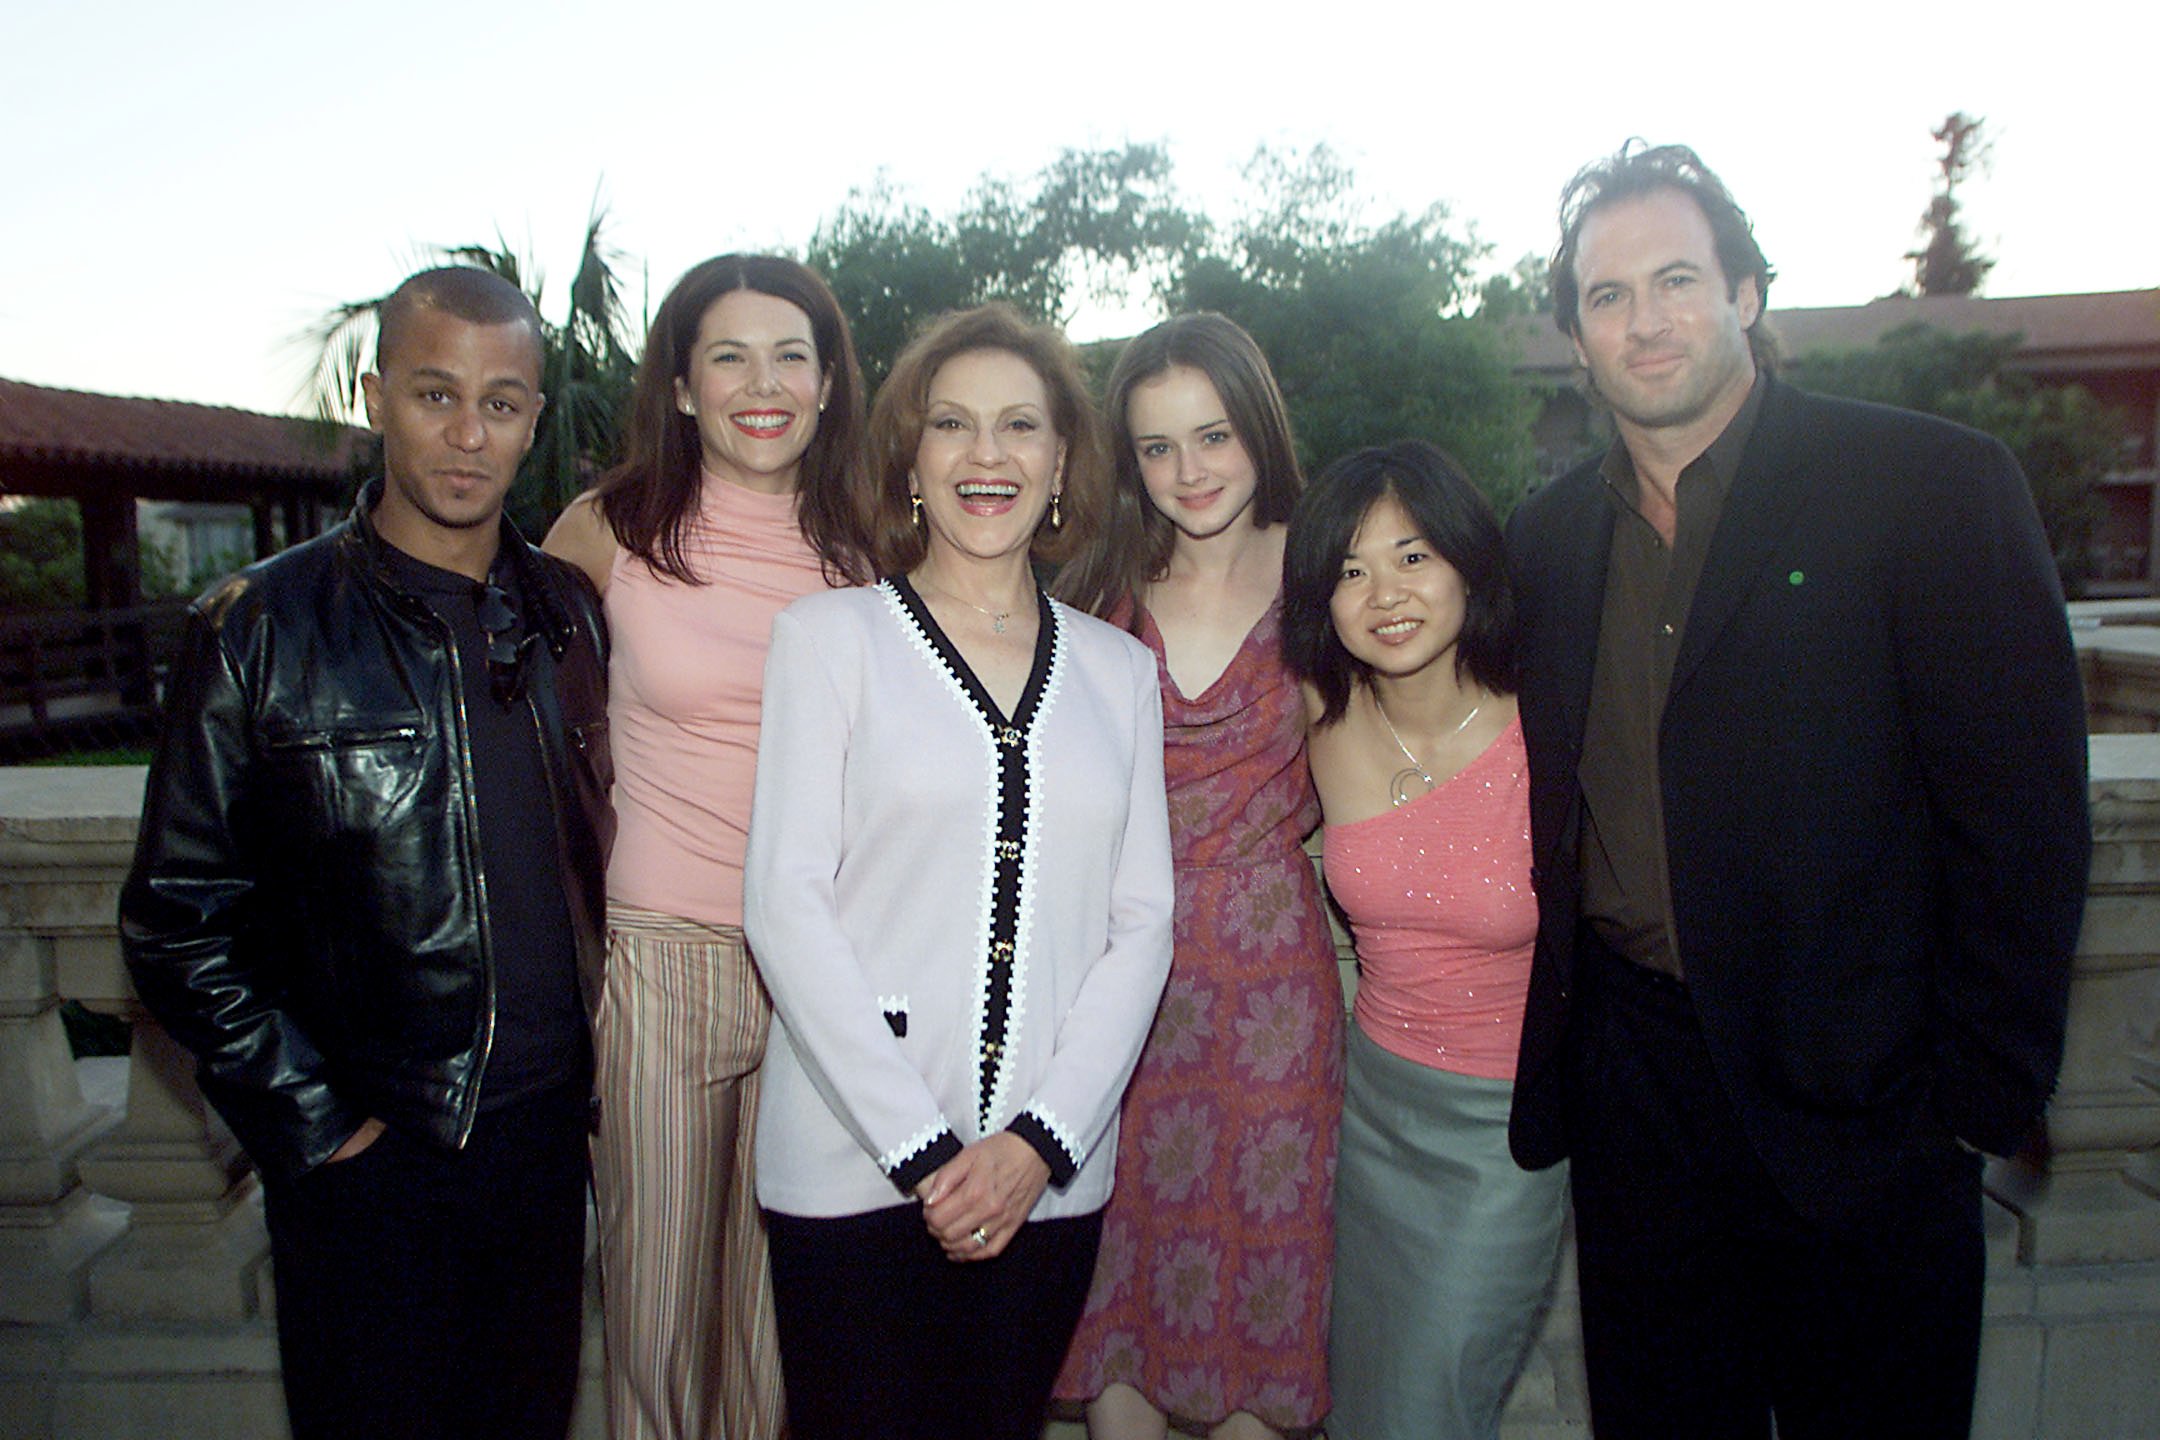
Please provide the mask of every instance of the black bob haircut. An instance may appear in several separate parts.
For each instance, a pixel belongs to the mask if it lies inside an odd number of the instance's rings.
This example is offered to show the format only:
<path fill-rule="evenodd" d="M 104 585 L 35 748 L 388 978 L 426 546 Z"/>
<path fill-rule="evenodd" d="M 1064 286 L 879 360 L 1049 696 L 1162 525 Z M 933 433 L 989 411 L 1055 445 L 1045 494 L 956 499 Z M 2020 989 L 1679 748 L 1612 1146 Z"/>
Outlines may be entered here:
<path fill-rule="evenodd" d="M 1503 536 L 1491 505 L 1452 456 L 1426 441 L 1409 440 L 1354 451 L 1335 460 L 1303 492 L 1292 517 L 1285 553 L 1283 654 L 1293 673 L 1314 687 L 1323 702 L 1322 725 L 1340 721 L 1356 684 L 1370 683 L 1371 671 L 1346 650 L 1334 626 L 1330 607 L 1345 556 L 1373 503 L 1393 496 L 1436 552 L 1462 576 L 1466 607 L 1456 650 L 1456 670 L 1497 694 L 1513 694 L 1518 685 L 1518 620 Z"/>

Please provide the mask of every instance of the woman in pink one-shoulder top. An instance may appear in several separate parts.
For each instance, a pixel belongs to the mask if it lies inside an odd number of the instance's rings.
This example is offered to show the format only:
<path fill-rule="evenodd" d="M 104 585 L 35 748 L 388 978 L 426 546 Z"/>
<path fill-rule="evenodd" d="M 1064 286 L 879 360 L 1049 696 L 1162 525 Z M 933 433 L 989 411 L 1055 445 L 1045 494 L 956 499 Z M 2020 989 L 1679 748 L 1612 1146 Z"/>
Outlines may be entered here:
<path fill-rule="evenodd" d="M 1525 1173 L 1508 1154 L 1507 1128 L 1537 915 L 1531 880 L 1527 767 L 1515 700 L 1515 617 L 1502 536 L 1489 505 L 1455 463 L 1430 444 L 1405 442 L 1346 455 L 1312 483 L 1294 514 L 1286 559 L 1285 657 L 1308 687 L 1310 765 L 1324 811 L 1324 877 L 1353 928 L 1360 971 L 1349 1049 L 1336 1198 L 1329 1440 L 1490 1437 L 1532 1337 L 1556 1262 L 1565 1192 L 1565 1169 Z"/>

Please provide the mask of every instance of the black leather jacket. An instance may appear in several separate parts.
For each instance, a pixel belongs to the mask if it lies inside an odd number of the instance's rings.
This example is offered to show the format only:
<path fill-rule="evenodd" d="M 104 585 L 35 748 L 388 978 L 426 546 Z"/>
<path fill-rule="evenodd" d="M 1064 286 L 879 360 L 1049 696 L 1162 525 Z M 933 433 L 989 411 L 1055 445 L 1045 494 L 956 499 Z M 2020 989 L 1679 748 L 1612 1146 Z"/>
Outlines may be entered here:
<path fill-rule="evenodd" d="M 119 905 L 122 944 L 140 999 L 199 1063 L 200 1088 L 268 1175 L 290 1178 L 321 1163 L 370 1116 L 455 1148 L 470 1135 L 494 1032 L 494 976 L 459 664 L 450 629 L 392 581 L 369 517 L 380 481 L 370 484 L 347 523 L 226 580 L 195 603 L 149 782 L 135 860 Z M 605 701 L 606 637 L 598 597 L 582 573 L 532 548 L 504 521 L 502 542 L 544 643 L 532 647 L 527 684 L 551 787 L 562 874 L 588 1012 L 598 996 L 604 927 L 603 864 L 612 829 Z"/>

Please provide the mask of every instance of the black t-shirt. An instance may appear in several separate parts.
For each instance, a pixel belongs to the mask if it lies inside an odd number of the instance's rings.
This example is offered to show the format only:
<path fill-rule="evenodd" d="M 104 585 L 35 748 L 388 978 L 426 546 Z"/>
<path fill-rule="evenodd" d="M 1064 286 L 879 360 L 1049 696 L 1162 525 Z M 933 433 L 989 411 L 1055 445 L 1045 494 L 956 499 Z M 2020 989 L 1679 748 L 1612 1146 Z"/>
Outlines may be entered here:
<path fill-rule="evenodd" d="M 386 544 L 398 586 L 426 603 L 454 634 L 473 787 L 477 798 L 484 883 L 495 975 L 495 1031 L 482 1085 L 481 1109 L 491 1110 L 569 1083 L 585 1084 L 590 1076 L 590 1039 L 577 983 L 575 942 L 561 881 L 560 844 L 535 716 L 529 694 L 531 650 L 545 643 L 524 624 L 526 606 L 513 566 L 499 562 L 488 586 L 424 563 Z M 488 661 L 491 640 L 484 623 L 498 626 L 497 645 L 518 647 L 522 685 L 499 701 Z M 500 593 L 500 605 L 488 599 L 490 585 Z"/>

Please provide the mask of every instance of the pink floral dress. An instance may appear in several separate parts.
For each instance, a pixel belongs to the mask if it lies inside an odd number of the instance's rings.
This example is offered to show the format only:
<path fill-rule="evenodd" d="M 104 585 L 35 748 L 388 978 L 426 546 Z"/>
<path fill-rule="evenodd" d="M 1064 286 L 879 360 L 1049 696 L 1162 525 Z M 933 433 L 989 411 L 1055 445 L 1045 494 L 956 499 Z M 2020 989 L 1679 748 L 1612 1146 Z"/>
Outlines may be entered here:
<path fill-rule="evenodd" d="M 1317 880 L 1301 842 L 1320 818 L 1304 755 L 1302 697 L 1279 657 L 1280 598 L 1254 627 L 1224 673 L 1196 699 L 1185 699 L 1170 676 L 1154 621 L 1143 613 L 1139 636 L 1156 651 L 1165 718 L 1165 762 L 1177 887 L 1173 969 L 1147 1046 L 1125 1100 L 1115 1179 L 1090 1298 L 1055 1392 L 1063 1400 L 1090 1401 L 1115 1382 L 1129 1384 L 1173 1419 L 1206 1428 L 1244 1409 L 1279 1430 L 1310 1429 L 1326 1416 L 1332 1199 L 1343 1076 L 1344 997 Z"/>

